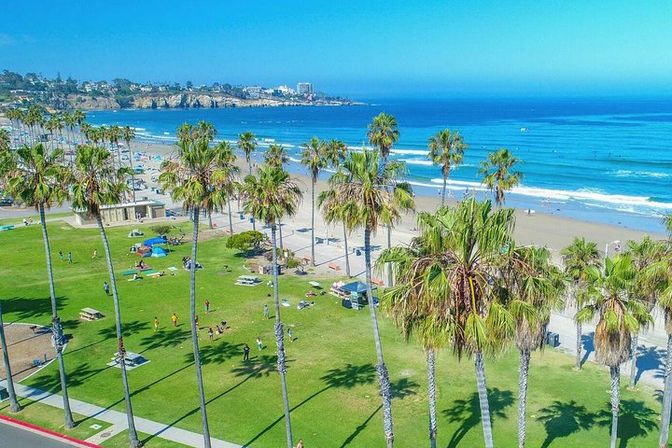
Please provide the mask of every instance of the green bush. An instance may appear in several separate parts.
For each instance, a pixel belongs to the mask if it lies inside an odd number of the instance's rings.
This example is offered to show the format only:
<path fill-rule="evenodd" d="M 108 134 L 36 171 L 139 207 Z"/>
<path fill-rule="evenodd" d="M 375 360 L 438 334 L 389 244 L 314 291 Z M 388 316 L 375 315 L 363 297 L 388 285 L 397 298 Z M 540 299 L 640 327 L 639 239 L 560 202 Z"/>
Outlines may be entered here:
<path fill-rule="evenodd" d="M 240 250 L 242 252 L 247 252 L 253 249 L 258 249 L 261 243 L 266 240 L 266 236 L 262 232 L 256 231 L 246 231 L 230 236 L 226 243 L 226 247 Z"/>

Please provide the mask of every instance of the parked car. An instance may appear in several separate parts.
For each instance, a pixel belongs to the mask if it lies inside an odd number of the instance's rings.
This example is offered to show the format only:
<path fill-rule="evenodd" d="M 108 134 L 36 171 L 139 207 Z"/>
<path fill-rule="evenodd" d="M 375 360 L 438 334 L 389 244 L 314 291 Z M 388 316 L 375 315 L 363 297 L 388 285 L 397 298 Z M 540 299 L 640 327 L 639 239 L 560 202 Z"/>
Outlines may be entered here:
<path fill-rule="evenodd" d="M 0 197 L 0 206 L 9 206 L 13 205 L 14 201 L 12 197 L 7 196 L 5 197 Z"/>

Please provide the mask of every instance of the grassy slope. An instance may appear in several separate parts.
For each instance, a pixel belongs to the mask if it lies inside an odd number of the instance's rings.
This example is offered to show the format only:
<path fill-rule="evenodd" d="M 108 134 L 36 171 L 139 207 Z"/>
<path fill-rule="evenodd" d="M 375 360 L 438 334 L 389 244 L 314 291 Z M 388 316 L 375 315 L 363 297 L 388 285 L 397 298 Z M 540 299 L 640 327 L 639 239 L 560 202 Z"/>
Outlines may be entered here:
<path fill-rule="evenodd" d="M 198 304 L 202 327 L 226 319 L 231 327 L 227 334 L 211 344 L 204 329 L 200 331 L 212 436 L 239 443 L 253 443 L 255 447 L 277 447 L 285 440 L 278 376 L 273 372 L 273 323 L 262 318 L 263 303 L 271 304 L 271 289 L 265 285 L 253 288 L 233 286 L 235 277 L 244 273 L 241 258 L 224 247 L 224 239 L 214 239 L 201 244 L 199 260 L 207 268 L 197 274 Z M 284 322 L 295 327 L 296 342 L 286 344 L 290 363 L 288 378 L 295 438 L 303 437 L 308 446 L 383 446 L 381 415 L 372 365 L 375 361 L 368 311 L 345 311 L 333 296 L 321 296 L 314 309 L 282 308 Z M 200 423 L 188 325 L 189 274 L 180 268 L 176 276 L 127 283 L 119 274 L 137 260 L 127 249 L 136 239 L 127 238 L 128 227 L 109 230 L 119 281 L 128 350 L 142 353 L 152 362 L 129 373 L 137 415 L 199 432 Z M 73 397 L 120 410 L 124 409 L 119 371 L 105 366 L 115 351 L 112 300 L 104 295 L 101 284 L 108 278 L 98 231 L 73 229 L 59 222 L 50 226 L 53 251 L 73 251 L 75 265 L 68 265 L 55 257 L 57 288 L 67 332 L 74 336 L 65 354 Z M 609 440 L 607 426 L 608 374 L 600 368 L 589 364 L 580 374 L 571 369 L 574 358 L 549 350 L 533 357 L 528 408 L 528 445 L 601 447 Z M 2 257 L 0 290 L 7 321 L 49 323 L 49 300 L 39 226 L 0 233 L 0 249 Z M 405 344 L 389 321 L 381 320 L 384 349 L 391 375 L 400 392 L 394 404 L 395 430 L 399 446 L 411 446 L 426 439 L 426 397 L 424 355 L 415 343 Z M 472 364 L 443 352 L 438 358 L 439 440 L 441 446 L 480 446 L 482 439 Z M 513 352 L 487 364 L 488 385 L 492 392 L 495 440 L 498 446 L 513 446 L 516 437 L 517 357 Z M 658 406 L 651 393 L 622 390 L 625 412 L 621 420 L 625 447 L 654 446 L 657 439 Z M 281 277 L 281 296 L 296 304 L 307 290 L 307 279 L 288 275 Z M 57 368 L 54 364 L 25 383 L 54 391 L 58 389 Z M 185 244 L 164 259 L 146 259 L 153 268 L 180 267 L 181 256 L 188 255 L 191 247 Z M 87 305 L 101 311 L 108 317 L 98 322 L 79 322 L 78 311 Z M 252 346 L 253 362 L 243 365 L 241 351 L 243 342 Z M 259 354 L 253 342 L 258 335 L 269 346 Z M 155 315 L 161 320 L 162 330 L 155 334 L 150 326 Z M 168 319 L 173 311 L 182 318 L 175 330 Z M 207 297 L 211 303 L 211 313 L 205 316 L 201 307 Z M 91 261 L 92 249 L 98 248 L 99 258 Z M 234 268 L 230 274 L 222 271 L 225 264 Z M 588 428 L 574 422 L 579 415 Z M 551 416 L 546 426 L 538 417 Z"/>

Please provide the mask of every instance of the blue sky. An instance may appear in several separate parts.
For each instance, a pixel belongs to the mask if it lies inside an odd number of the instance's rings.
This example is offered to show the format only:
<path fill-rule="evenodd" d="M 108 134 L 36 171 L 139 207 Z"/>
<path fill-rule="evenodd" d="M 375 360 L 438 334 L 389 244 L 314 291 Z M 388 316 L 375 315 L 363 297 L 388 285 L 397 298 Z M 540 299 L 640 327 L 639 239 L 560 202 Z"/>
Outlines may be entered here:
<path fill-rule="evenodd" d="M 379 0 L 285 1 L 197 1 L 145 0 L 91 1 L 1 0 L 0 13 L 0 68 L 88 79 L 111 79 L 119 76 L 141 81 L 218 82 L 271 85 L 308 80 L 326 92 L 362 95 L 485 94 L 569 94 L 672 93 L 672 2 L 668 0 L 486 1 L 413 1 Z"/>

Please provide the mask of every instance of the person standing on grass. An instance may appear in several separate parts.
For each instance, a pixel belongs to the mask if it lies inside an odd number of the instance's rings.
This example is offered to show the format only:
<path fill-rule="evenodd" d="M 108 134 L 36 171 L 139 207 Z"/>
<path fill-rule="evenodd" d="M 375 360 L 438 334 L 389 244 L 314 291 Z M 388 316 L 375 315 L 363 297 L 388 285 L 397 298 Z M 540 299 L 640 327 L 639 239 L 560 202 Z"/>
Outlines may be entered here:
<path fill-rule="evenodd" d="M 73 261 L 72 252 L 69 251 L 67 255 L 67 258 L 68 264 L 73 264 Z"/>
<path fill-rule="evenodd" d="M 196 327 L 197 328 L 195 329 L 200 330 L 199 320 L 199 316 L 197 315 L 196 314 L 194 320 Z"/>
<path fill-rule="evenodd" d="M 263 313 L 264 317 L 267 319 L 271 318 L 270 317 L 270 312 L 268 304 L 264 304 Z"/>
<path fill-rule="evenodd" d="M 96 259 L 98 254 L 97 251 L 97 249 L 94 249 L 92 255 L 91 259 L 92 257 L 92 259 Z"/>
<path fill-rule="evenodd" d="M 110 288 L 109 284 L 105 281 L 103 285 L 103 288 L 106 295 L 109 296 L 110 294 Z"/>
<path fill-rule="evenodd" d="M 62 263 L 64 260 L 64 255 L 62 250 L 59 250 L 58 253 L 59 258 Z"/>
<path fill-rule="evenodd" d="M 243 361 L 249 361 L 249 359 L 250 347 L 246 344 L 244 344 L 243 351 Z"/>
<path fill-rule="evenodd" d="M 288 327 L 287 334 L 290 342 L 294 342 L 293 331 L 291 327 Z"/>
<path fill-rule="evenodd" d="M 171 317 L 171 320 L 174 327 L 176 327 L 177 326 L 178 318 L 176 314 L 177 313 L 173 313 Z"/>
<path fill-rule="evenodd" d="M 208 299 L 206 299 L 205 302 L 205 313 L 208 314 L 210 306 L 210 303 Z"/>
<path fill-rule="evenodd" d="M 159 329 L 159 321 L 158 317 L 155 316 L 153 325 L 155 334 Z"/>
<path fill-rule="evenodd" d="M 256 340 L 256 344 L 258 348 L 258 349 L 260 352 L 263 348 L 263 343 L 261 338 L 259 337 L 257 337 Z"/>
<path fill-rule="evenodd" d="M 211 326 L 210 328 L 209 326 L 208 330 L 208 334 L 210 341 L 213 341 L 214 339 L 214 332 Z"/>
<path fill-rule="evenodd" d="M 296 448 L 304 448 L 304 446 L 303 439 L 299 439 L 299 443 L 298 441 Z"/>

